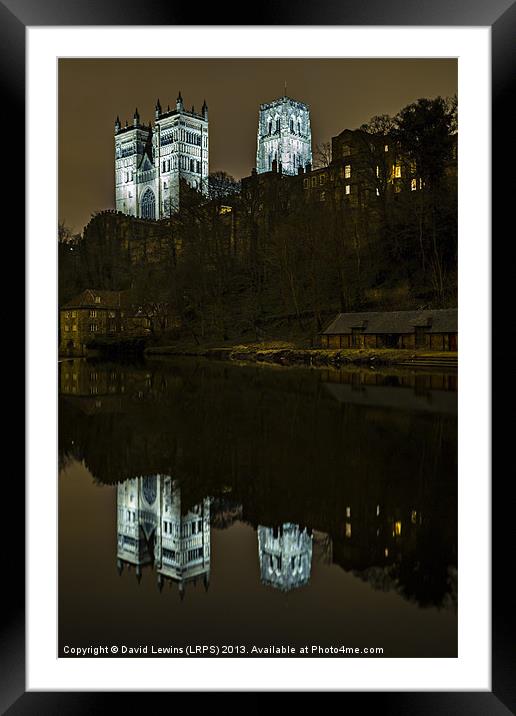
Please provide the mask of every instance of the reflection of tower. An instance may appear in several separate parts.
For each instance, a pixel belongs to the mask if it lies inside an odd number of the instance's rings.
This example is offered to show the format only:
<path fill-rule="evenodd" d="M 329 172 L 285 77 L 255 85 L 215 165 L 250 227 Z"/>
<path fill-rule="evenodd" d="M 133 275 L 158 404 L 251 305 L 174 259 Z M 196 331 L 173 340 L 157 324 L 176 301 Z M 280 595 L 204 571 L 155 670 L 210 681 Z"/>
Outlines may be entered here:
<path fill-rule="evenodd" d="M 287 591 L 307 584 L 310 578 L 312 554 L 312 537 L 305 528 L 302 532 L 297 524 L 286 523 L 276 531 L 269 527 L 258 526 L 258 542 L 261 579 L 262 583 Z"/>
<path fill-rule="evenodd" d="M 117 493 L 118 519 L 118 534 L 117 565 L 120 572 L 124 563 L 136 566 L 136 575 L 140 577 L 142 567 L 153 562 L 158 574 L 158 587 L 163 587 L 164 578 L 168 578 L 178 583 L 180 593 L 183 597 L 186 582 L 203 577 L 206 589 L 209 585 L 210 567 L 210 498 L 206 498 L 183 514 L 181 506 L 181 491 L 176 482 L 169 476 L 155 475 L 130 479 L 119 485 Z"/>

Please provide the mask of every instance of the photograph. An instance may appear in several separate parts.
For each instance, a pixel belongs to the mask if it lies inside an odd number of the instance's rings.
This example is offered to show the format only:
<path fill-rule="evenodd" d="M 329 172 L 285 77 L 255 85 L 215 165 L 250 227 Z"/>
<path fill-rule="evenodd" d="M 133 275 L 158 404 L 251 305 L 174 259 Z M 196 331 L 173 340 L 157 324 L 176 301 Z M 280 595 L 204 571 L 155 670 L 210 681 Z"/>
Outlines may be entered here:
<path fill-rule="evenodd" d="M 235 57 L 148 58 L 59 57 L 57 68 L 58 437 L 57 658 L 104 658 L 413 658 L 458 659 L 458 594 L 458 325 L 458 149 L 461 132 L 457 58 Z"/>

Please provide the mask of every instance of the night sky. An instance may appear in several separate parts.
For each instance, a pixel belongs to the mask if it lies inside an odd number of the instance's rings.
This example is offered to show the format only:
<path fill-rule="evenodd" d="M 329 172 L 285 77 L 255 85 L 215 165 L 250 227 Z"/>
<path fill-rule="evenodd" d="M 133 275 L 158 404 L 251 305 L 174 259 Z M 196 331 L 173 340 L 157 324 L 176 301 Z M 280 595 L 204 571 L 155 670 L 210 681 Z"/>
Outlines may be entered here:
<path fill-rule="evenodd" d="M 210 172 L 223 170 L 237 178 L 249 175 L 255 165 L 258 112 L 260 103 L 269 102 L 283 95 L 285 80 L 287 84 L 287 95 L 310 105 L 313 148 L 347 128 L 354 129 L 377 114 L 395 114 L 404 106 L 422 97 L 451 96 L 457 92 L 457 61 L 453 59 L 162 59 L 61 59 L 59 64 L 59 219 L 80 233 L 93 212 L 114 207 L 114 120 L 118 114 L 122 123 L 131 122 L 135 107 L 139 110 L 141 121 L 147 124 L 154 119 L 154 107 L 158 96 L 164 111 L 169 103 L 172 108 L 180 89 L 187 109 L 199 111 L 205 98 L 209 107 Z"/>

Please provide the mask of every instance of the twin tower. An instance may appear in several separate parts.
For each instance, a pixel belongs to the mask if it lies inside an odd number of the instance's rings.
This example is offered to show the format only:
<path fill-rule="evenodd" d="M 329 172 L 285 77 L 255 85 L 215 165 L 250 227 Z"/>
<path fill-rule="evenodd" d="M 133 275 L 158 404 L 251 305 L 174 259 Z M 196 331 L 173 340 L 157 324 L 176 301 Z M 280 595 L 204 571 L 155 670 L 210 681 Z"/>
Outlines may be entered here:
<path fill-rule="evenodd" d="M 115 122 L 115 194 L 116 210 L 129 215 L 155 220 L 171 216 L 179 207 L 180 179 L 203 194 L 208 196 L 209 146 L 208 109 L 205 100 L 200 113 L 196 113 L 194 107 L 187 111 L 180 92 L 174 108 L 163 111 L 159 99 L 156 104 L 154 123 L 147 125 L 142 123 L 137 109 L 133 115 L 133 124 L 122 126 L 118 117 Z M 310 115 L 306 104 L 284 96 L 272 102 L 260 105 L 257 139 L 256 167 L 258 174 L 280 169 L 284 174 L 295 175 L 312 162 Z"/>

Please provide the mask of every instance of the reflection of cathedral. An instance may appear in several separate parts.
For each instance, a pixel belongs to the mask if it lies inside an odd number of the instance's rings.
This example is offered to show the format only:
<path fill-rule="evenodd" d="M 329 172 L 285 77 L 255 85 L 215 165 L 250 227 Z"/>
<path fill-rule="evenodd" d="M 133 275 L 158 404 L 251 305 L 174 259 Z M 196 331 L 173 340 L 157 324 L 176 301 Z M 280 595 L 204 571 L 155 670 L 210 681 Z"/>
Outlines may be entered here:
<path fill-rule="evenodd" d="M 261 578 L 262 583 L 286 591 L 302 586 L 308 583 L 311 571 L 312 551 L 312 537 L 305 528 L 302 532 L 297 524 L 286 523 L 278 530 L 268 527 L 258 526 L 258 543 Z"/>
<path fill-rule="evenodd" d="M 124 564 L 135 565 L 137 577 L 141 578 L 142 566 L 153 564 L 158 574 L 158 586 L 162 588 L 165 577 L 177 582 L 182 597 L 186 583 L 202 576 L 206 589 L 209 583 L 210 569 L 210 499 L 206 498 L 182 515 L 180 489 L 170 476 L 155 475 L 147 477 L 132 478 L 117 486 L 117 565 L 120 572 Z"/>

